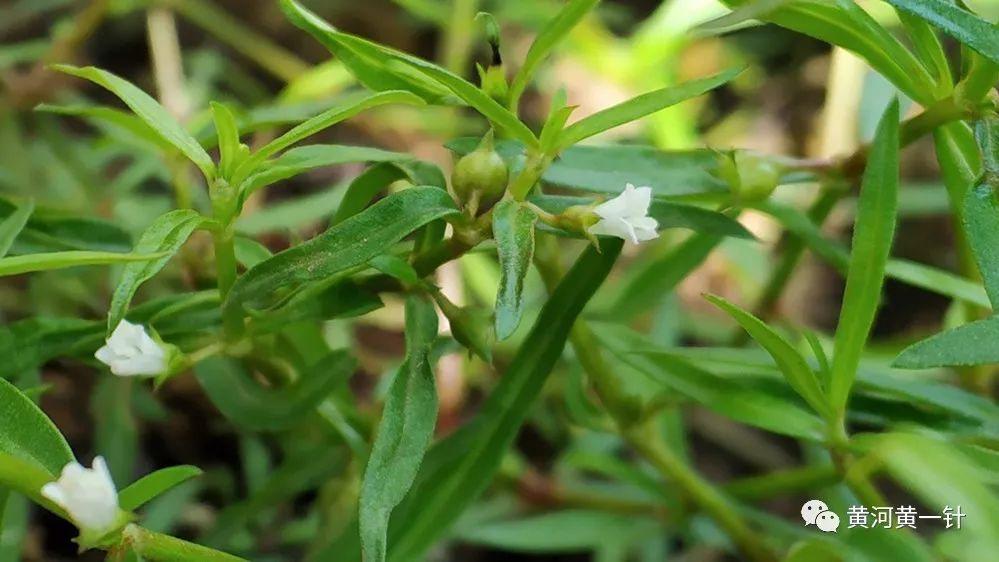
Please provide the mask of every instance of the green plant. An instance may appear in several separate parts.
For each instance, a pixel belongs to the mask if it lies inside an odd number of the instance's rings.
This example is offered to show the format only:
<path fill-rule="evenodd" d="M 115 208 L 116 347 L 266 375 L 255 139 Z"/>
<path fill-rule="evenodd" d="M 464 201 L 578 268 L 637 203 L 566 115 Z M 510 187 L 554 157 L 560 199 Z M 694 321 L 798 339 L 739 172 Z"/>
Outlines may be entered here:
<path fill-rule="evenodd" d="M 740 80 L 740 67 L 647 92 L 569 123 L 574 109 L 564 90 L 554 94 L 538 128 L 520 116 L 523 96 L 550 55 L 599 3 L 594 0 L 570 0 L 545 22 L 522 61 L 501 55 L 503 35 L 492 15 L 481 15 L 492 57 L 476 85 L 461 76 L 473 38 L 429 2 L 400 1 L 447 32 L 444 66 L 336 29 L 293 0 L 279 0 L 286 19 L 324 45 L 361 89 L 338 90 L 333 106 L 269 117 L 217 100 L 186 122 L 131 82 L 100 68 L 57 64 L 51 69 L 94 83 L 119 99 L 129 110 L 90 104 L 40 106 L 44 112 L 83 117 L 123 142 L 138 174 L 164 174 L 174 189 L 170 206 L 149 219 L 136 243 L 107 221 L 48 213 L 26 196 L 0 199 L 0 277 L 100 264 L 117 267 L 104 321 L 36 315 L 0 327 L 0 445 L 0 516 L 17 493 L 79 527 L 79 548 L 108 551 L 110 560 L 212 561 L 258 559 L 258 544 L 244 532 L 259 510 L 314 490 L 303 539 L 308 560 L 413 561 L 450 538 L 526 551 L 593 551 L 599 560 L 653 560 L 665 555 L 661 535 L 717 546 L 744 560 L 985 560 L 999 547 L 999 497 L 994 488 L 999 414 L 993 399 L 999 325 L 989 313 L 999 298 L 999 117 L 992 88 L 999 77 L 999 28 L 967 9 L 943 0 L 889 0 L 905 41 L 852 0 L 726 1 L 735 11 L 701 28 L 706 34 L 759 18 L 855 53 L 922 109 L 904 120 L 897 98 L 886 105 L 871 143 L 839 158 L 817 161 L 738 150 L 664 150 L 629 144 L 592 145 L 581 142 Z M 251 497 L 228 508 L 196 544 L 153 529 L 152 507 L 203 474 L 198 467 L 178 466 L 157 470 L 116 492 L 108 483 L 131 473 L 99 457 L 92 472 L 79 466 L 68 442 L 35 401 L 43 391 L 28 374 L 62 356 L 110 366 L 106 391 L 155 403 L 133 376 L 149 377 L 155 390 L 190 376 L 239 435 L 243 456 L 265 466 Z M 641 312 L 653 309 L 720 244 L 755 239 L 736 218 L 747 210 L 772 217 L 789 237 L 750 311 L 718 295 L 704 296 L 756 342 L 751 346 L 684 347 L 642 332 Z M 958 274 L 891 256 L 900 205 L 900 150 L 931 135 L 965 259 Z M 737 422 L 800 442 L 806 460 L 797 466 L 717 484 L 700 472 L 681 442 L 679 407 L 692 403 Z M 360 146 L 306 143 L 332 126 L 404 105 L 414 114 L 468 108 L 482 137 L 459 137 L 447 145 L 459 156 L 449 183 L 438 165 L 410 154 Z M 787 495 L 820 497 L 842 516 L 850 505 L 887 506 L 881 479 L 891 479 L 925 507 L 961 506 L 967 516 L 962 529 L 944 529 L 931 541 L 907 529 L 846 529 L 824 535 L 766 514 L 758 502 Z M 320 234 L 275 253 L 252 238 L 253 201 L 298 176 L 345 162 L 369 165 L 343 188 L 334 214 Z M 361 358 L 326 332 L 384 308 L 404 314 L 405 358 L 377 392 L 382 412 L 366 417 L 348 383 Z M 887 278 L 949 298 L 959 324 L 896 353 L 893 370 L 870 340 Z M 845 274 L 846 287 L 832 337 L 787 329 L 771 311 L 806 248 Z M 485 492 L 492 486 L 529 485 L 534 474 L 510 447 L 528 420 L 581 436 L 557 460 L 566 480 L 538 493 L 561 509 L 527 515 Z M 465 349 L 481 370 L 502 373 L 486 390 L 482 403 L 445 438 L 434 435 L 441 409 L 434 365 Z M 258 64 L 300 88 L 308 67 L 193 0 L 167 0 L 154 9 L 172 8 L 249 53 Z M 490 303 L 455 304 L 436 284 L 435 272 L 450 263 L 494 258 L 499 269 Z M 150 300 L 135 297 L 156 278 L 203 235 L 210 239 L 213 270 L 197 288 L 173 288 Z M 663 252 L 640 254 L 621 279 L 608 280 L 626 242 L 646 242 L 677 226 L 694 232 Z M 854 238 L 848 250 L 820 230 L 834 205 L 857 191 Z M 106 444 L 134 443 L 130 409 L 102 413 Z M 779 185 L 817 186 L 817 201 L 804 213 L 773 194 Z M 273 469 L 258 451 L 261 435 L 280 442 L 283 464 Z M 952 72 L 940 33 L 961 43 L 960 73 Z M 536 410 L 548 386 L 561 408 L 554 423 Z M 667 145 L 688 131 L 658 128 L 653 135 Z M 474 14 L 477 2 L 455 1 L 454 19 Z M 530 272 L 537 271 L 547 295 L 529 294 Z M 939 369 L 920 379 L 899 369 Z M 277 126 L 290 127 L 281 135 L 250 135 Z M 438 312 L 448 321 L 450 337 L 441 335 Z"/>

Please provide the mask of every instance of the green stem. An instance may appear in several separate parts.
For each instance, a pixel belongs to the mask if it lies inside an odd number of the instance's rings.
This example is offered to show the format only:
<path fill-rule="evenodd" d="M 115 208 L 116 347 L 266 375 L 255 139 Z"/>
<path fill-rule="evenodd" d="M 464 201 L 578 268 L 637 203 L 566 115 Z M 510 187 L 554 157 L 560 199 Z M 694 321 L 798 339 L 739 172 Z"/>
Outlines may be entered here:
<path fill-rule="evenodd" d="M 227 44 L 254 62 L 274 76 L 286 82 L 290 82 L 308 71 L 309 65 L 287 50 L 271 41 L 266 37 L 247 27 L 227 13 L 210 3 L 203 0 L 159 0 L 162 4 L 173 8 L 176 12 Z"/>
<path fill-rule="evenodd" d="M 511 184 L 508 190 L 511 195 L 518 201 L 524 201 L 527 197 L 534 186 L 541 178 L 543 174 L 553 159 L 539 152 L 531 151 L 528 155 L 524 167 Z"/>
<path fill-rule="evenodd" d="M 840 482 L 841 477 L 835 466 L 829 465 L 815 465 L 778 471 L 762 475 L 739 479 L 726 484 L 723 488 L 729 495 L 742 501 L 753 502 L 811 490 Z"/>
<path fill-rule="evenodd" d="M 225 303 L 226 297 L 234 284 L 237 276 L 237 264 L 235 254 L 233 230 L 230 224 L 214 234 L 214 246 L 218 287 L 221 303 Z M 245 330 L 241 309 L 237 307 L 223 307 L 223 330 L 227 341 L 233 341 L 241 337 Z"/>
<path fill-rule="evenodd" d="M 135 552 L 144 558 L 156 562 L 248 562 L 242 558 L 143 528 L 133 524 L 128 524 L 123 531 L 123 538 Z"/>
<path fill-rule="evenodd" d="M 704 480 L 690 467 L 665 446 L 652 425 L 647 424 L 625 432 L 624 436 L 627 442 L 667 479 L 677 485 L 690 500 L 709 516 L 724 530 L 747 559 L 755 562 L 776 561 L 777 556 L 758 534 L 750 528 L 731 503 L 723 494 Z"/>
<path fill-rule="evenodd" d="M 727 498 L 666 447 L 653 425 L 647 421 L 641 424 L 643 413 L 638 402 L 628 395 L 621 382 L 605 361 L 592 333 L 583 320 L 577 320 L 573 328 L 571 339 L 576 356 L 589 376 L 600 399 L 620 430 L 625 441 L 640 454 L 666 479 L 676 484 L 696 506 L 713 519 L 731 538 L 741 552 L 750 560 L 756 562 L 772 561 L 777 559 L 775 554 L 746 523 Z M 550 236 L 539 236 L 536 254 L 536 263 L 543 279 L 550 292 L 556 286 L 563 274 L 555 241 Z"/>

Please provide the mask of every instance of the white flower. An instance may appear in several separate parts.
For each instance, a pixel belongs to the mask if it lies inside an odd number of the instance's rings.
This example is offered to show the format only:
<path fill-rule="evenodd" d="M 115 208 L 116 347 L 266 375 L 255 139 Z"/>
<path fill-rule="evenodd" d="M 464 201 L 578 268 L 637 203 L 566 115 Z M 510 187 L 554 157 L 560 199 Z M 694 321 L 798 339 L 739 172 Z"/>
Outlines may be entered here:
<path fill-rule="evenodd" d="M 67 464 L 63 469 L 58 481 L 48 483 L 42 487 L 41 494 L 67 511 L 74 522 L 81 530 L 106 531 L 116 522 L 119 512 L 118 498 L 116 489 L 104 459 L 98 455 L 94 460 L 90 469 L 85 468 L 76 461 Z"/>
<path fill-rule="evenodd" d="M 658 221 L 647 215 L 651 201 L 651 187 L 636 187 L 629 183 L 620 195 L 595 207 L 594 211 L 601 219 L 588 229 L 589 233 L 597 235 L 606 235 L 615 236 L 636 243 L 657 238 Z"/>
<path fill-rule="evenodd" d="M 142 326 L 122 320 L 106 341 L 106 345 L 97 350 L 94 357 L 109 366 L 113 374 L 121 376 L 150 375 L 159 375 L 167 369 L 167 354 L 161 346 L 147 334 Z"/>

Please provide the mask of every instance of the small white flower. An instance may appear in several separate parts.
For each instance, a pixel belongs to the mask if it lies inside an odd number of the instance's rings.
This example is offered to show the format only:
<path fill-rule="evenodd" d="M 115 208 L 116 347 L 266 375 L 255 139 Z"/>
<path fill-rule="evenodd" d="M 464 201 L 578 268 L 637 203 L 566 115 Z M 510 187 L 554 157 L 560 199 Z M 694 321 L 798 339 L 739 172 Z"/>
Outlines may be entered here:
<path fill-rule="evenodd" d="M 44 485 L 41 490 L 41 494 L 67 511 L 74 522 L 81 530 L 106 531 L 116 522 L 119 512 L 118 498 L 116 489 L 104 459 L 98 455 L 94 460 L 90 469 L 85 468 L 76 461 L 69 463 L 64 467 L 58 480 Z"/>
<path fill-rule="evenodd" d="M 167 369 L 167 354 L 161 346 L 147 334 L 143 326 L 135 324 L 122 320 L 106 341 L 106 345 L 97 350 L 94 357 L 109 366 L 113 374 L 121 376 L 150 375 L 159 375 Z"/>
<path fill-rule="evenodd" d="M 651 201 L 651 187 L 636 187 L 629 183 L 620 195 L 595 207 L 594 211 L 601 219 L 587 229 L 589 233 L 597 235 L 606 235 L 615 236 L 636 243 L 657 238 L 658 222 L 654 218 L 647 216 Z"/>

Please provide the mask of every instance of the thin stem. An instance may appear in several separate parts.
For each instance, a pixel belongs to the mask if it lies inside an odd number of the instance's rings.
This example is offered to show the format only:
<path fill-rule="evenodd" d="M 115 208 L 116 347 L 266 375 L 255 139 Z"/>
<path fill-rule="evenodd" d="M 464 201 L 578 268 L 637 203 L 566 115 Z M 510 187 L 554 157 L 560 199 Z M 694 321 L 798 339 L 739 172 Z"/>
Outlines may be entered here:
<path fill-rule="evenodd" d="M 666 478 L 677 485 L 689 499 L 716 522 L 728 535 L 748 560 L 760 562 L 777 560 L 777 556 L 758 534 L 752 530 L 727 498 L 719 491 L 704 480 L 691 468 L 666 447 L 652 425 L 647 424 L 623 433 L 627 442 Z"/>
<path fill-rule="evenodd" d="M 763 475 L 743 478 L 728 483 L 722 487 L 729 495 L 742 501 L 752 502 L 814 489 L 839 482 L 841 477 L 836 467 L 831 465 L 815 465 L 771 472 Z"/>
<path fill-rule="evenodd" d="M 643 414 L 637 401 L 627 394 L 620 381 L 605 361 L 596 342 L 585 321 L 577 319 L 570 338 L 576 355 L 589 377 L 600 399 L 618 427 L 624 440 L 640 454 L 666 479 L 678 485 L 695 505 L 714 520 L 731 538 L 741 552 L 750 560 L 755 562 L 772 561 L 778 559 L 775 554 L 748 525 L 727 498 L 666 447 L 654 426 L 649 421 L 641 422 Z M 536 257 L 536 263 L 547 288 L 552 291 L 563 275 L 557 247 L 551 237 L 539 236 Z"/>
<path fill-rule="evenodd" d="M 233 555 L 152 531 L 133 524 L 128 524 L 123 531 L 123 538 L 135 552 L 144 558 L 156 562 L 247 562 L 247 560 Z"/>
<path fill-rule="evenodd" d="M 230 225 L 213 234 L 218 288 L 220 297 L 220 302 L 224 304 L 226 297 L 237 279 L 237 264 L 235 254 L 233 229 Z M 240 307 L 223 307 L 223 329 L 227 340 L 232 341 L 239 338 L 243 333 L 245 328 Z"/>
<path fill-rule="evenodd" d="M 245 26 L 226 12 L 203 0 L 160 0 L 162 4 L 173 8 L 182 16 L 229 45 L 240 53 L 253 61 L 274 76 L 286 82 L 290 82 L 308 71 L 309 65 L 287 50 L 271 41 L 266 37 Z"/>

